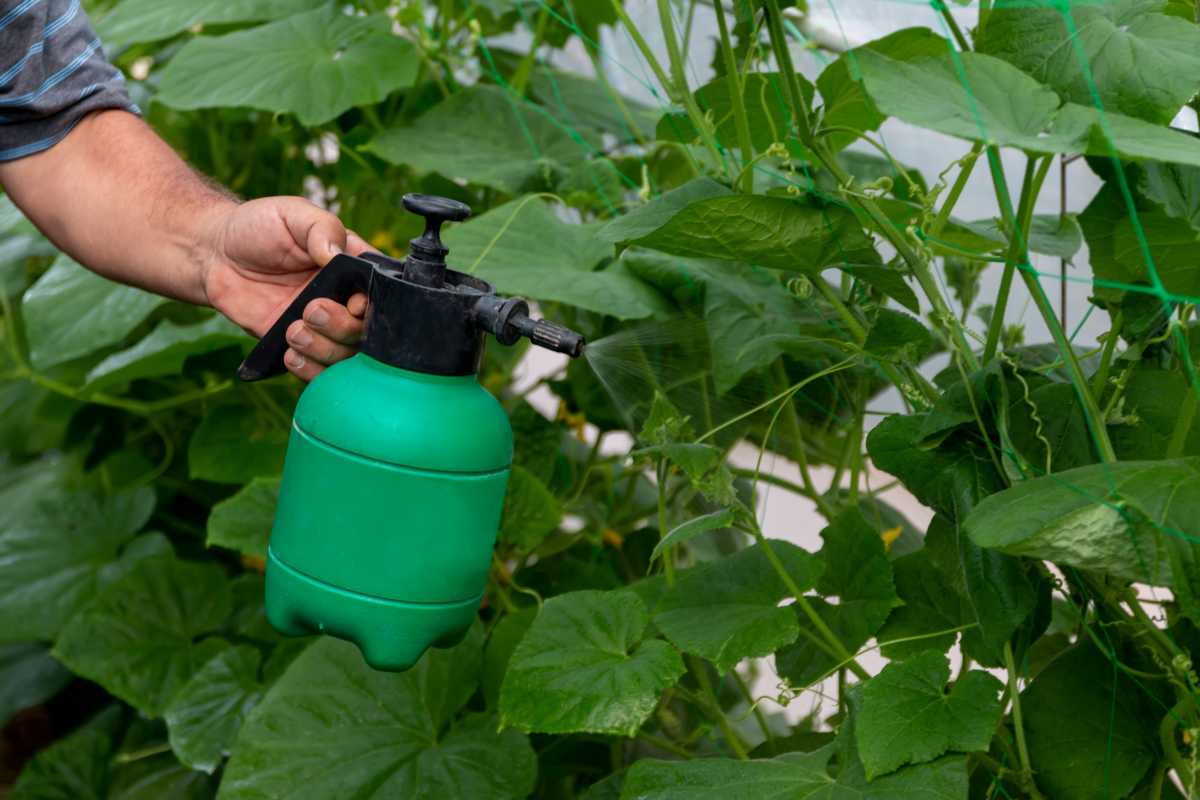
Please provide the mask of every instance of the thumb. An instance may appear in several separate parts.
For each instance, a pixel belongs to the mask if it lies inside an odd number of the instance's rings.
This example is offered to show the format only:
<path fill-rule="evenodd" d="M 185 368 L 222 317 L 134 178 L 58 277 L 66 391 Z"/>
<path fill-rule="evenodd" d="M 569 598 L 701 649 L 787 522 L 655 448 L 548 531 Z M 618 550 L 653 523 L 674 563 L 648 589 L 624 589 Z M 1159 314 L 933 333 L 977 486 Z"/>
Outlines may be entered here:
<path fill-rule="evenodd" d="M 286 224 L 293 238 L 299 246 L 303 248 L 314 263 L 319 266 L 323 266 L 336 255 L 345 251 L 347 244 L 347 230 L 337 216 L 300 198 L 291 198 L 294 202 L 287 203 L 281 210 Z"/>

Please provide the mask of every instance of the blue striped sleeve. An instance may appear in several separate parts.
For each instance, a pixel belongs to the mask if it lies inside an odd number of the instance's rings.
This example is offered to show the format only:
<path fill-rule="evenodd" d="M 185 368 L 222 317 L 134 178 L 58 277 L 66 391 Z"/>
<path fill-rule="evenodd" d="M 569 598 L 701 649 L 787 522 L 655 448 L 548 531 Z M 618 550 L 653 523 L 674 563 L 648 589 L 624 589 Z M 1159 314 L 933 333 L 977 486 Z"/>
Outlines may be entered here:
<path fill-rule="evenodd" d="M 0 0 L 0 161 L 13 160 L 45 150 L 64 138 L 81 118 L 96 110 L 114 108 L 136 111 L 128 96 L 122 74 L 106 60 L 79 0 Z"/>

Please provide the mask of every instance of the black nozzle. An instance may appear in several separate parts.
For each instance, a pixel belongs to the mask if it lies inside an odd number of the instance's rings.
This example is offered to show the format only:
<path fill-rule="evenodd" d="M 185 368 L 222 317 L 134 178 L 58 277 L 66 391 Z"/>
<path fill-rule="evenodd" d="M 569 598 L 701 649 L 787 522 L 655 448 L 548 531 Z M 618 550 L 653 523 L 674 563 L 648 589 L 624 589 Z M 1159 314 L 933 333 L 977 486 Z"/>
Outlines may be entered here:
<path fill-rule="evenodd" d="M 477 324 L 494 335 L 501 344 L 510 345 L 522 337 L 527 337 L 535 345 L 576 358 L 582 354 L 585 342 L 581 334 L 551 322 L 530 318 L 527 302 L 517 298 L 504 299 L 493 295 L 485 295 L 477 301 L 474 308 Z"/>
<path fill-rule="evenodd" d="M 405 279 L 416 284 L 438 288 L 443 285 L 448 251 L 440 239 L 440 228 L 446 221 L 462 221 L 471 216 L 471 208 L 465 204 L 445 197 L 419 194 L 405 194 L 402 201 L 406 210 L 425 217 L 425 228 L 420 237 L 410 240 L 410 251 L 405 268 Z"/>

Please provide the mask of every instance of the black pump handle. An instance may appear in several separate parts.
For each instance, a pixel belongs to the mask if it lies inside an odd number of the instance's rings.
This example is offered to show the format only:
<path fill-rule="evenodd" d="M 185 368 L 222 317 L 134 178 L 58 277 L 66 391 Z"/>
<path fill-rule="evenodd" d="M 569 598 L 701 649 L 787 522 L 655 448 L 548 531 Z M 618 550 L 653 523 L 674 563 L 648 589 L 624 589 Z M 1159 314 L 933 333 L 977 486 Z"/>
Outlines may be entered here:
<path fill-rule="evenodd" d="M 320 270 L 276 321 L 242 363 L 238 371 L 239 378 L 244 381 L 255 381 L 283 374 L 286 370 L 283 359 L 288 347 L 286 336 L 287 328 L 302 316 L 307 305 L 318 298 L 328 298 L 344 305 L 354 294 L 367 291 L 374 267 L 370 260 L 339 253 Z"/>

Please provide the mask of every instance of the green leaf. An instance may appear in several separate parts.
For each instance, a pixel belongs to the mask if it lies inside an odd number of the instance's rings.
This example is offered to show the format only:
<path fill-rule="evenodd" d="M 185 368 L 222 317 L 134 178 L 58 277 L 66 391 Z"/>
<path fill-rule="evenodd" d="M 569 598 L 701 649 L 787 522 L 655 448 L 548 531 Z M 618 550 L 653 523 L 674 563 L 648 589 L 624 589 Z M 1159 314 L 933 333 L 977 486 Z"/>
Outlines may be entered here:
<path fill-rule="evenodd" d="M 776 71 L 745 74 L 741 80 L 741 103 L 746 113 L 752 146 L 759 152 L 765 151 L 774 143 L 783 143 L 789 140 L 790 114 L 782 75 Z M 727 148 L 740 147 L 729 84 L 725 76 L 719 76 L 694 92 L 698 107 L 710 115 L 713 121 L 718 141 Z M 806 101 L 811 101 L 813 87 L 803 75 L 796 74 Z M 692 128 L 689 140 L 696 138 Z"/>
<path fill-rule="evenodd" d="M 1149 710 L 1144 689 L 1135 684 L 1086 640 L 1054 659 L 1020 695 L 1031 761 L 1039 787 L 1049 797 L 1064 800 L 1087 800 L 1098 797 L 1126 797 L 1158 757 L 1152 743 L 1158 739 L 1155 721 L 1160 714 Z"/>
<path fill-rule="evenodd" d="M 447 230 L 444 240 L 451 253 L 449 261 L 460 270 L 495 284 L 498 290 L 538 300 L 568 303 L 580 308 L 625 319 L 643 318 L 667 307 L 655 291 L 627 273 L 619 263 L 600 269 L 596 268 L 610 253 L 610 249 L 594 237 L 594 226 L 569 224 L 558 218 L 547 204 L 533 195 L 501 205 L 475 219 Z"/>
<path fill-rule="evenodd" d="M 120 579 L 109 585 L 99 597 L 66 625 L 54 649 L 54 655 L 76 673 L 98 683 L 148 716 L 158 716 L 168 707 L 173 697 L 201 666 L 227 645 L 222 640 L 200 638 L 218 629 L 230 613 L 232 600 L 228 581 L 217 565 L 182 562 L 168 556 L 143 559 Z"/>
<path fill-rule="evenodd" d="M 1142 165 L 1137 188 L 1143 196 L 1158 204 L 1169 216 L 1186 221 L 1194 228 L 1200 228 L 1200 168 L 1173 164 L 1146 163 Z"/>
<path fill-rule="evenodd" d="M 1010 391 L 1008 414 L 1009 434 L 1012 445 L 1029 463 L 1035 476 L 1085 465 L 1095 462 L 1092 450 L 1092 438 L 1085 416 L 1073 387 L 1064 383 L 1048 383 L 1034 388 L 1026 394 L 1023 386 L 1014 393 Z"/>
<path fill-rule="evenodd" d="M 618 216 L 597 231 L 596 238 L 614 243 L 632 242 L 647 236 L 667 224 L 674 216 L 693 203 L 711 198 L 732 196 L 732 190 L 707 176 L 695 178 L 683 185 L 655 197 L 645 204 L 633 208 L 625 214 Z"/>
<path fill-rule="evenodd" d="M 987 456 L 968 442 L 951 437 L 932 449 L 921 449 L 920 444 L 926 415 L 894 415 L 886 418 L 872 430 L 867 439 L 868 452 L 877 467 L 895 476 L 923 503 L 953 518 L 968 511 L 979 499 L 1001 488 L 1002 482 Z"/>
<path fill-rule="evenodd" d="M 576 591 L 548 599 L 514 653 L 500 695 L 500 709 L 503 722 L 533 731 L 548 733 L 589 732 L 633 736 L 654 709 L 663 690 L 676 682 L 686 670 L 678 653 L 663 641 L 643 640 L 650 618 L 642 601 L 633 592 Z"/>
<path fill-rule="evenodd" d="M 249 107 L 277 113 L 293 113 L 304 126 L 326 123 L 352 107 L 377 103 L 396 90 L 413 85 L 419 60 L 414 46 L 391 32 L 392 21 L 385 15 L 352 16 L 331 5 L 221 37 L 195 37 L 176 53 L 162 71 L 156 101 L 180 110 L 226 106 Z"/>
<path fill-rule="evenodd" d="M 904 358 L 915 363 L 920 362 L 932 349 L 934 345 L 933 337 L 925 326 L 918 320 L 904 313 L 885 308 L 880 308 L 862 348 L 868 353 L 882 359 Z"/>
<path fill-rule="evenodd" d="M 821 533 L 824 544 L 818 556 L 826 565 L 817 583 L 817 591 L 821 596 L 836 598 L 836 604 L 817 598 L 810 598 L 809 603 L 850 653 L 854 653 L 876 633 L 900 601 L 896 594 L 892 571 L 879 530 L 867 522 L 858 508 L 850 508 L 837 516 Z M 776 653 L 777 669 L 797 686 L 806 686 L 838 665 L 838 659 L 814 645 L 809 637 L 804 637 L 796 644 Z M 820 636 L 807 616 L 798 607 L 792 607 L 799 624 L 815 638 Z"/>
<path fill-rule="evenodd" d="M 148 521 L 155 505 L 154 493 L 149 488 L 102 498 L 83 492 L 27 490 L 36 493 L 26 503 L 0 508 L 0 641 L 53 640 L 63 626 L 95 596 L 102 586 L 114 579 L 118 555 Z M 125 559 L 132 562 L 137 554 L 126 554 Z"/>
<path fill-rule="evenodd" d="M 494 710 L 498 708 L 501 689 L 506 672 L 513 653 L 537 615 L 537 608 L 532 607 L 504 614 L 500 621 L 492 628 L 484 648 L 481 679 L 481 686 L 488 710 Z"/>
<path fill-rule="evenodd" d="M 633 142 L 640 136 L 645 139 L 653 139 L 657 111 L 629 97 L 620 96 L 620 101 L 629 112 L 628 119 L 610 92 L 614 90 L 597 80 L 539 65 L 531 73 L 528 88 L 530 94 L 556 118 L 576 129 L 607 133 L 624 142 Z"/>
<path fill-rule="evenodd" d="M 68 685 L 72 679 L 71 673 L 52 657 L 47 647 L 32 643 L 0 645 L 0 728 L 4 727 L 16 712 L 39 704 L 51 698 Z"/>
<path fill-rule="evenodd" d="M 297 658 L 246 719 L 221 785 L 221 800 L 284 797 L 298 800 L 356 796 L 400 797 L 427 800 L 449 797 L 525 798 L 534 787 L 537 760 L 526 736 L 512 730 L 497 734 L 495 719 L 472 714 L 459 719 L 457 713 L 478 687 L 481 643 L 479 628 L 475 627 L 463 642 L 450 650 L 429 650 L 411 670 L 400 674 L 371 670 L 353 644 L 322 637 Z"/>
<path fill-rule="evenodd" d="M 548 483 L 553 475 L 564 430 L 562 423 L 548 419 L 526 401 L 521 400 L 510 413 L 509 417 L 514 436 L 513 464 L 522 467 L 544 483 Z"/>
<path fill-rule="evenodd" d="M 896 60 L 868 50 L 860 53 L 858 60 L 868 92 L 881 111 L 912 124 L 965 139 L 1018 148 L 1034 153 L 1081 153 L 1108 157 L 1114 150 L 1125 159 L 1183 163 L 1200 166 L 1200 141 L 1182 133 L 1113 112 L 1102 113 L 1092 107 L 1070 103 L 1062 104 L 1055 92 L 1004 61 L 981 53 L 967 52 L 908 61 Z M 1011 97 L 1022 97 L 1022 103 L 1012 104 Z"/>
<path fill-rule="evenodd" d="M 107 800 L 161 800 L 166 797 L 175 800 L 210 800 L 214 797 L 217 786 L 215 777 L 201 771 L 193 770 L 182 764 L 171 753 L 162 753 L 155 755 L 141 757 L 127 763 L 119 763 L 112 771 L 112 779 Z M 115 755 L 118 760 L 127 755 L 128 750 Z"/>
<path fill-rule="evenodd" d="M 122 0 L 113 10 L 102 18 L 96 26 L 98 34 L 106 44 L 116 46 L 150 42 L 169 37 L 199 25 L 256 22 L 276 19 L 316 8 L 324 4 L 325 0 L 179 0 L 171 2 L 156 0 Z"/>
<path fill-rule="evenodd" d="M 654 616 L 654 623 L 668 639 L 683 651 L 708 658 L 723 674 L 744 658 L 766 656 L 796 640 L 799 630 L 794 611 L 778 604 L 792 595 L 759 543 L 736 553 L 685 571 L 662 597 Z M 787 573 L 801 592 L 811 589 L 821 571 L 821 563 L 809 553 L 785 541 L 775 540 L 771 545 Z"/>
<path fill-rule="evenodd" d="M 232 744 L 248 713 L 261 698 L 264 689 L 257 679 L 261 657 L 258 650 L 245 644 L 221 651 L 197 670 L 171 701 L 164 714 L 169 731 L 171 748 L 183 763 L 194 769 L 212 773 L 230 751 Z"/>
<path fill-rule="evenodd" d="M 207 521 L 206 546 L 219 546 L 264 559 L 267 555 L 267 545 L 273 522 L 281 478 L 276 477 L 254 478 L 254 479 L 232 496 L 214 505 Z"/>
<path fill-rule="evenodd" d="M 24 768 L 7 800 L 108 800 L 108 788 L 110 777 L 110 768 L 114 747 L 110 733 L 98 725 L 89 724 L 58 741 L 36 755 Z"/>
<path fill-rule="evenodd" d="M 1044 583 L 1038 579 L 1030 562 L 977 546 L 966 535 L 961 528 L 940 514 L 933 519 L 926 534 L 925 552 L 942 577 L 934 586 L 941 585 L 958 598 L 962 611 L 962 624 L 975 623 L 976 627 L 963 631 L 962 645 L 965 652 L 985 666 L 997 666 L 1003 664 L 1003 646 L 1035 610 L 1040 591 L 1047 591 Z"/>
<path fill-rule="evenodd" d="M 890 297 L 915 314 L 920 313 L 920 303 L 915 293 L 905 281 L 903 273 L 895 267 L 878 265 L 846 265 L 841 267 L 843 271 Z"/>
<path fill-rule="evenodd" d="M 168 320 L 162 321 L 153 331 L 131 348 L 109 355 L 88 373 L 85 386 L 86 391 L 98 391 L 114 385 L 142 378 L 179 375 L 188 357 L 206 353 L 228 346 L 249 346 L 254 342 L 223 316 L 215 315 L 205 322 L 187 325 L 178 325 Z"/>
<path fill-rule="evenodd" d="M 872 243 L 851 213 L 838 207 L 814 208 L 787 198 L 756 195 L 729 195 L 694 201 L 676 213 L 665 224 L 629 243 L 675 255 L 747 262 L 764 267 L 799 272 L 814 272 L 837 262 L 875 261 Z"/>
<path fill-rule="evenodd" d="M 1110 423 L 1108 427 L 1109 436 L 1118 457 L 1123 460 L 1157 460 L 1165 453 L 1175 431 L 1181 408 L 1187 397 L 1193 390 L 1187 377 L 1180 372 L 1161 369 L 1154 365 L 1143 362 L 1132 368 L 1126 378 L 1121 403 L 1121 421 L 1117 424 Z M 1185 439 L 1181 455 L 1200 455 L 1200 426 L 1194 420 Z"/>
<path fill-rule="evenodd" d="M 963 522 L 964 531 L 979 546 L 1115 575 L 1130 580 L 1174 587 L 1178 578 L 1172 567 L 1172 551 L 1179 550 L 1194 560 L 1194 547 L 1186 533 L 1200 516 L 1200 457 L 1160 461 L 1096 464 L 1026 481 L 983 500 Z"/>
<path fill-rule="evenodd" d="M 836 776 L 830 774 L 831 762 L 840 750 L 835 743 L 810 753 L 789 753 L 770 759 L 741 760 L 705 758 L 686 761 L 663 761 L 645 759 L 635 762 L 628 772 L 621 797 L 625 800 L 843 800 L 961 800 L 966 797 L 968 782 L 965 758 L 947 757 L 931 763 L 914 766 L 868 782 L 859 764 L 852 764 Z"/>
<path fill-rule="evenodd" d="M 978 51 L 1001 57 L 1061 93 L 1067 100 L 1087 105 L 1100 104 L 1103 108 L 1166 125 L 1194 94 L 1200 81 L 1200 28 L 1185 20 L 1161 14 L 1166 0 L 1114 0 L 1100 4 L 1079 4 L 1066 13 L 1061 8 L 1037 8 L 1022 0 L 999 0 L 991 11 L 976 43 Z"/>
<path fill-rule="evenodd" d="M 163 297 L 109 281 L 85 269 L 65 255 L 60 255 L 51 266 L 23 296 L 22 307 L 32 367 L 41 370 L 89 354 L 118 343 L 128 335 L 157 308 L 168 301 Z"/>
<path fill-rule="evenodd" d="M 637 438 L 641 442 L 657 447 L 663 447 L 693 437 L 688 418 L 680 413 L 663 393 L 656 389 L 648 416 Z M 712 459 L 708 455 L 710 451 L 702 445 L 697 445 L 702 449 L 677 448 L 671 451 L 663 450 L 662 454 L 669 457 L 671 453 L 680 454 L 689 453 L 700 458 L 684 459 L 684 465 L 689 466 L 694 470 L 698 467 L 703 471 L 712 464 Z"/>
<path fill-rule="evenodd" d="M 1003 687 L 999 680 L 986 672 L 973 670 L 957 677 L 951 689 L 947 690 L 950 671 L 946 657 L 939 651 L 927 651 L 907 661 L 890 664 L 865 684 L 862 690 L 861 707 L 854 729 L 859 753 L 869 779 L 891 772 L 905 764 L 930 761 L 947 752 L 986 751 L 1002 714 L 998 695 Z"/>
<path fill-rule="evenodd" d="M 188 464 L 190 478 L 229 484 L 247 483 L 255 477 L 279 475 L 282 469 L 289 433 L 250 405 L 226 405 L 211 411 L 194 431 L 188 446 Z"/>
<path fill-rule="evenodd" d="M 531 552 L 550 534 L 556 530 L 562 517 L 562 510 L 558 501 L 542 481 L 520 466 L 515 466 L 511 469 L 498 537 L 499 541 L 526 553 Z"/>
<path fill-rule="evenodd" d="M 732 474 L 725 463 L 725 452 L 711 445 L 692 443 L 675 442 L 635 451 L 630 454 L 637 457 L 663 456 L 671 464 L 680 468 L 691 484 L 708 501 L 722 505 L 729 505 L 738 502 Z"/>
<path fill-rule="evenodd" d="M 726 508 L 715 512 L 696 517 L 678 525 L 665 535 L 655 546 L 651 554 L 651 560 L 657 559 L 665 548 L 682 544 L 698 535 L 710 531 L 729 527 L 733 523 L 735 516 L 734 509 Z"/>
<path fill-rule="evenodd" d="M 893 560 L 892 567 L 897 594 L 903 604 L 893 610 L 877 636 L 883 655 L 893 660 L 902 660 L 930 650 L 947 652 L 954 643 L 958 635 L 952 629 L 962 626 L 970 616 L 957 591 L 947 591 L 943 578 L 927 552 L 918 551 Z M 888 644 L 905 638 L 913 640 Z"/>
<path fill-rule="evenodd" d="M 1073 257 L 1082 245 L 1082 234 L 1075 215 L 1068 214 L 1061 217 L 1057 214 L 1036 214 L 1031 217 L 1030 231 L 1024 246 L 1030 251 L 1069 260 Z M 996 218 L 959 223 L 967 229 L 979 235 L 1008 246 L 1007 234 L 1003 233 Z M 1147 163 L 1148 167 L 1161 165 Z"/>
<path fill-rule="evenodd" d="M 478 85 L 452 95 L 405 127 L 392 128 L 373 138 L 365 148 L 391 163 L 410 166 L 418 170 L 438 173 L 449 179 L 462 179 L 512 195 L 553 187 L 557 178 L 574 165 L 587 160 L 593 148 L 572 138 L 547 110 L 493 86 Z"/>
<path fill-rule="evenodd" d="M 870 50 L 901 61 L 906 61 L 921 57 L 944 55 L 952 45 L 948 41 L 927 28 L 918 27 L 903 29 L 844 53 L 826 67 L 817 80 L 817 86 L 824 103 L 823 126 L 830 128 L 846 128 L 850 130 L 831 131 L 825 139 L 838 150 L 858 138 L 854 132 L 868 132 L 878 129 L 886 118 L 876 107 L 864 89 L 858 64 L 858 54 L 864 50 Z"/>

